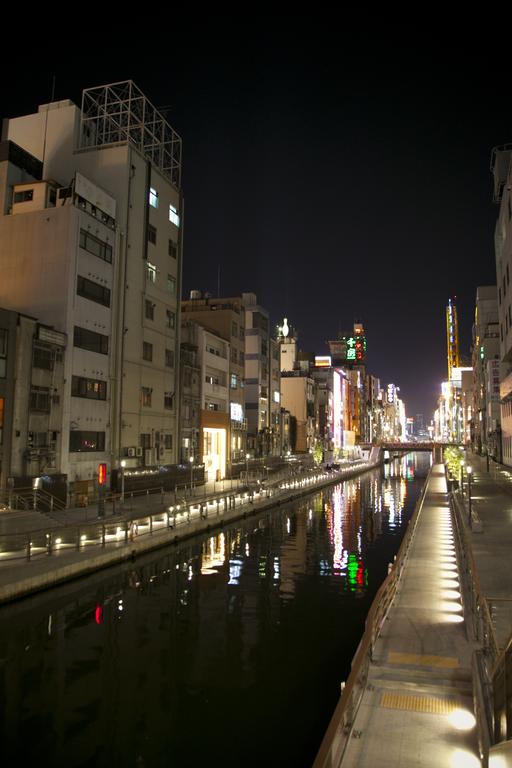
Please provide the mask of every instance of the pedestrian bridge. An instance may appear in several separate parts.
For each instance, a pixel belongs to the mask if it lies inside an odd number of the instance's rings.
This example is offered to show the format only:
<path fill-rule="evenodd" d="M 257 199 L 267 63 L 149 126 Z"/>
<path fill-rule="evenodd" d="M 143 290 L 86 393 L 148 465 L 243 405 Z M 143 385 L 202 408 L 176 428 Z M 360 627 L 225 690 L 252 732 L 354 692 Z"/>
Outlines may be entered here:
<path fill-rule="evenodd" d="M 443 462 L 443 454 L 446 447 L 450 445 L 461 447 L 464 447 L 456 443 L 437 442 L 431 441 L 426 441 L 424 442 L 388 442 L 382 443 L 382 448 L 391 452 L 402 452 L 421 451 L 423 452 L 428 451 L 433 453 L 434 462 Z"/>

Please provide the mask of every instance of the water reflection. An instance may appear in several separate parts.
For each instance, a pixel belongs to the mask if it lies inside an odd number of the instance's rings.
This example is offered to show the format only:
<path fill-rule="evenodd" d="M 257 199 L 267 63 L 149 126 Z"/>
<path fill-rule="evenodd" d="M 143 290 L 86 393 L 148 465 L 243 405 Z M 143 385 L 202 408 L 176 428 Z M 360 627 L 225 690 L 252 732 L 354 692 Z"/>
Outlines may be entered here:
<path fill-rule="evenodd" d="M 213 534 L 167 550 L 0 611 L 0 658 L 3 664 L 0 704 L 4 715 L 3 757 L 44 761 L 53 766 L 98 766 L 223 765 L 311 765 L 363 630 L 367 610 L 397 550 L 427 468 L 426 458 L 416 455 L 388 466 L 386 473 L 375 472 Z M 453 587 L 447 573 L 450 564 L 442 563 L 446 584 Z"/>

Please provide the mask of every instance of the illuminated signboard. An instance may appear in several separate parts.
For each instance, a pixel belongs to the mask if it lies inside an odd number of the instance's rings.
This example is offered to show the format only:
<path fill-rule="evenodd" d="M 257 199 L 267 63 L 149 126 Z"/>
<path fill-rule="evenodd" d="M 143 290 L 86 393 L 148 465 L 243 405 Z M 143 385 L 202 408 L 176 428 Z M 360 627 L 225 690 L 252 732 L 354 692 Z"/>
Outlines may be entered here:
<path fill-rule="evenodd" d="M 366 340 L 364 336 L 359 335 L 355 335 L 350 337 L 344 337 L 345 350 L 344 354 L 346 361 L 358 363 L 364 361 L 366 350 Z"/>
<path fill-rule="evenodd" d="M 390 403 L 394 403 L 395 399 L 395 385 L 393 384 L 388 384 L 387 387 L 387 402 Z"/>
<path fill-rule="evenodd" d="M 243 409 L 241 404 L 232 402 L 230 404 L 230 414 L 231 420 L 239 422 L 243 421 Z"/>
<path fill-rule="evenodd" d="M 331 356 L 315 356 L 315 367 L 331 367 L 331 363 L 332 359 Z"/>

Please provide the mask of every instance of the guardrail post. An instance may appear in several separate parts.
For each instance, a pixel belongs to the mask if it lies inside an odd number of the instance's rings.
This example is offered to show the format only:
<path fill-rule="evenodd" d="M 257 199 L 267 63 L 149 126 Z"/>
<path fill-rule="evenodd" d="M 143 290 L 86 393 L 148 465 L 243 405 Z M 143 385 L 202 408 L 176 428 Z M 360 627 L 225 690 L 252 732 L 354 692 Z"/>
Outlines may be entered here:
<path fill-rule="evenodd" d="M 150 534 L 154 533 L 153 532 L 153 517 L 151 514 L 149 518 L 150 522 Z"/>
<path fill-rule="evenodd" d="M 76 543 L 76 549 L 79 550 L 80 550 L 80 528 L 77 528 Z"/>
<path fill-rule="evenodd" d="M 106 539 L 106 528 L 104 524 L 102 524 L 102 545 L 103 549 L 105 547 Z"/>
<path fill-rule="evenodd" d="M 216 501 L 217 507 L 217 516 L 219 516 L 220 500 L 218 497 Z"/>
<path fill-rule="evenodd" d="M 164 501 L 164 489 L 162 486 L 161 491 L 161 502 L 163 505 Z"/>
<path fill-rule="evenodd" d="M 129 542 L 128 541 L 129 529 L 129 524 L 127 519 L 125 522 L 125 543 Z M 131 525 L 133 521 L 130 521 Z"/>
<path fill-rule="evenodd" d="M 47 554 L 50 555 L 52 554 L 52 534 L 51 531 L 48 535 L 47 533 Z"/>
<path fill-rule="evenodd" d="M 31 553 L 32 543 L 30 540 L 30 536 L 27 541 L 26 547 L 27 559 L 29 562 L 31 558 Z"/>

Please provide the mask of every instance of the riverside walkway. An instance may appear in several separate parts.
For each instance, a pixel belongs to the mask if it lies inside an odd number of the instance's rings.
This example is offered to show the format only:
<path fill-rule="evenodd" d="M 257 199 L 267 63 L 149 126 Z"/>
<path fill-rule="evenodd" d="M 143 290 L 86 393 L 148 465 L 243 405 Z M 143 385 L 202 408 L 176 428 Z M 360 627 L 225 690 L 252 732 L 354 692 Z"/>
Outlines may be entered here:
<path fill-rule="evenodd" d="M 66 510 L 49 514 L 32 511 L 23 512 L 6 509 L 0 513 L 0 603 L 10 601 L 136 557 L 144 553 L 220 527 L 236 520 L 266 511 L 277 505 L 284 504 L 333 484 L 358 475 L 381 465 L 378 450 L 368 461 L 360 460 L 343 463 L 337 471 L 328 472 L 323 469 L 306 471 L 268 483 L 264 489 L 230 488 L 211 495 L 199 491 L 187 499 L 176 499 L 175 494 L 158 493 L 127 500 L 125 505 L 114 510 L 105 510 L 105 517 L 97 518 L 97 508 Z"/>
<path fill-rule="evenodd" d="M 361 673 L 351 675 L 335 712 L 313 768 L 439 768 L 444 765 L 452 768 L 480 766 L 472 700 L 472 643 L 464 619 L 454 533 L 454 523 L 450 509 L 443 466 L 437 463 L 432 469 L 423 499 L 411 524 L 413 528 L 401 572 L 398 576 L 387 615 L 368 617 L 375 622 L 368 641 L 368 626 L 353 663 L 353 671 L 359 668 Z M 459 730 L 467 722 L 469 729 Z"/>

